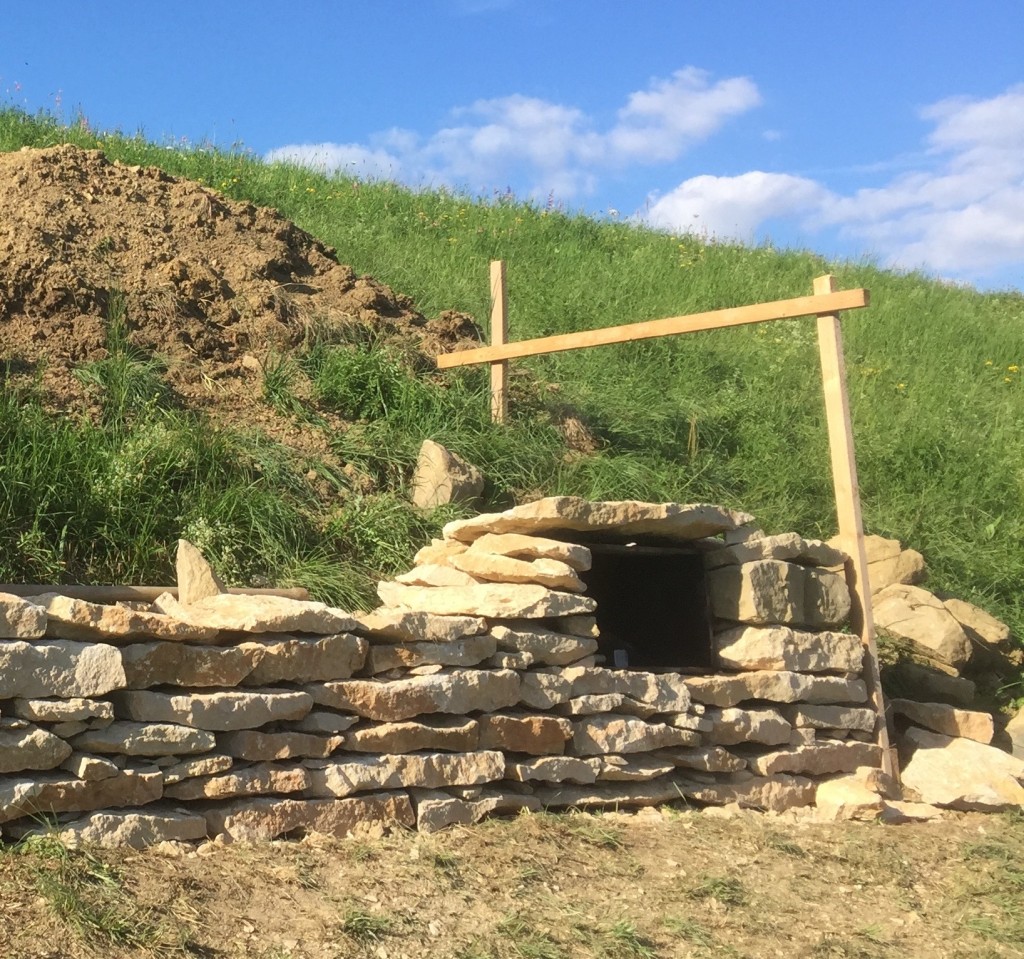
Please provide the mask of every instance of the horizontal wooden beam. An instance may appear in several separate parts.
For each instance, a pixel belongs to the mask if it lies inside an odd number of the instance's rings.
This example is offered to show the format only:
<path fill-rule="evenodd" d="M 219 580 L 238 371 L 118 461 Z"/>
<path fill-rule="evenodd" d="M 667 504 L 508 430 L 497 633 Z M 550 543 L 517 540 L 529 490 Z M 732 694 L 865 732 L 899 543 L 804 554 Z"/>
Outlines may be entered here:
<path fill-rule="evenodd" d="M 436 356 L 437 368 L 442 369 L 500 361 L 579 348 L 598 346 L 685 333 L 835 312 L 865 307 L 869 304 L 869 291 L 861 288 L 822 295 L 813 295 L 784 300 L 738 307 L 547 337 L 442 354 Z"/>
<path fill-rule="evenodd" d="M 152 602 L 165 592 L 177 597 L 178 589 L 174 586 L 87 585 L 19 584 L 0 584 L 0 592 L 21 597 L 28 597 L 51 593 L 98 603 L 112 603 L 122 601 Z M 237 595 L 263 595 L 278 596 L 305 601 L 310 598 L 307 589 L 300 587 L 289 588 L 230 588 L 227 592 Z"/>

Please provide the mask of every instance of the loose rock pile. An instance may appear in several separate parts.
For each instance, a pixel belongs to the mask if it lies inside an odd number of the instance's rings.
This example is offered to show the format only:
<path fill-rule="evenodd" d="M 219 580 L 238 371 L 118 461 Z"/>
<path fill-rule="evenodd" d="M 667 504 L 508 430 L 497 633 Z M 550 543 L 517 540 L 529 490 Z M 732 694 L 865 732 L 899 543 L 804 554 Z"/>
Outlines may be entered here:
<path fill-rule="evenodd" d="M 883 777 L 858 637 L 840 631 L 851 604 L 844 577 L 828 570 L 845 559 L 835 548 L 791 534 L 767 537 L 750 528 L 750 517 L 715 507 L 591 502 L 556 498 L 448 525 L 443 536 L 419 552 L 414 570 L 378 587 L 384 606 L 369 614 L 351 615 L 313 602 L 226 594 L 182 544 L 178 601 L 167 593 L 151 606 L 101 605 L 57 595 L 0 598 L 0 819 L 8 838 L 39 828 L 38 816 L 55 816 L 65 839 L 141 846 L 166 839 L 262 839 L 311 830 L 341 835 L 399 825 L 428 831 L 522 809 L 648 805 L 677 800 L 779 811 L 812 805 L 819 790 L 835 815 L 910 815 L 916 807 L 885 800 L 896 788 Z M 594 601 L 580 578 L 592 561 L 586 538 L 611 535 L 689 543 L 703 551 L 719 668 L 696 676 L 679 670 L 612 669 L 603 660 Z M 978 809 L 1017 804 L 1024 764 L 979 742 L 977 713 L 961 716 L 953 726 L 912 704 L 899 707 L 911 721 L 940 730 L 907 733 L 919 755 L 944 753 L 947 741 L 1005 758 L 1002 789 L 971 800 Z"/>

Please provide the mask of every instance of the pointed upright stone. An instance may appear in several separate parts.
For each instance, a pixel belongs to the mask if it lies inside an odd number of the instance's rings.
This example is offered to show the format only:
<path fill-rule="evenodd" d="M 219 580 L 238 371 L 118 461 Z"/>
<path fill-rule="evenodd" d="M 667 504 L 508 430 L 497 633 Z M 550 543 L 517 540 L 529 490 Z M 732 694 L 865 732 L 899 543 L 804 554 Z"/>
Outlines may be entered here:
<path fill-rule="evenodd" d="M 192 605 L 196 601 L 227 592 L 226 587 L 198 549 L 186 539 L 179 539 L 176 557 L 176 574 L 179 602 L 186 606 Z"/>

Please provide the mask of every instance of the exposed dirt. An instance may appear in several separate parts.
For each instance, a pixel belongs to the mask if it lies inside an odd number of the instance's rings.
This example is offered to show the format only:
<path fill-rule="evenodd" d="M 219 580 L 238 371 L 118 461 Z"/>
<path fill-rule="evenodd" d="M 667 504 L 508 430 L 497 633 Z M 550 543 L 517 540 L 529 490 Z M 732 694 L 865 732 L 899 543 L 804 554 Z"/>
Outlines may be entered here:
<path fill-rule="evenodd" d="M 480 335 L 470 317 L 452 311 L 428 321 L 408 298 L 338 262 L 335 253 L 271 209 L 233 201 L 191 181 L 177 179 L 159 170 L 110 162 L 101 151 L 65 146 L 0 154 L 0 374 L 10 378 L 39 377 L 49 407 L 95 415 L 95 402 L 71 369 L 107 356 L 106 324 L 118 295 L 125 301 L 132 346 L 167 363 L 165 378 L 180 404 L 206 410 L 229 425 L 259 425 L 286 441 L 298 429 L 258 402 L 264 365 L 299 344 L 315 330 L 333 337 L 352 324 L 371 328 L 375 338 L 396 340 L 429 354 L 476 342 Z"/>
<path fill-rule="evenodd" d="M 336 841 L 318 837 L 248 846 L 160 847 L 143 852 L 55 852 L 42 847 L 0 852 L 0 955 L 13 959 L 161 956 L 250 957 L 258 959 L 331 959 L 354 956 L 454 959 L 651 959 L 675 957 L 751 959 L 968 959 L 1021 956 L 1024 945 L 1024 819 L 970 814 L 938 823 L 898 826 L 796 823 L 750 813 L 733 819 L 670 809 L 632 814 L 529 815 L 428 836 L 404 833 L 378 839 Z"/>

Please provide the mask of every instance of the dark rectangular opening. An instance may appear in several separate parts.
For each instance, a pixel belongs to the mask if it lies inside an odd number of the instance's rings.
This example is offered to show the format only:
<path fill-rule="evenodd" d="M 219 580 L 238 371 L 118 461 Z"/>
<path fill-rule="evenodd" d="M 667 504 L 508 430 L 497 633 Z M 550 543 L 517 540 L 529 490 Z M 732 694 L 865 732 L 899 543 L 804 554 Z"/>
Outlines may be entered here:
<path fill-rule="evenodd" d="M 696 550 L 676 547 L 587 543 L 592 552 L 592 569 L 580 574 L 587 586 L 587 594 L 597 600 L 596 616 L 600 632 L 599 645 L 607 666 L 622 667 L 709 668 L 713 666 L 711 616 L 704 572 L 703 554 Z"/>

